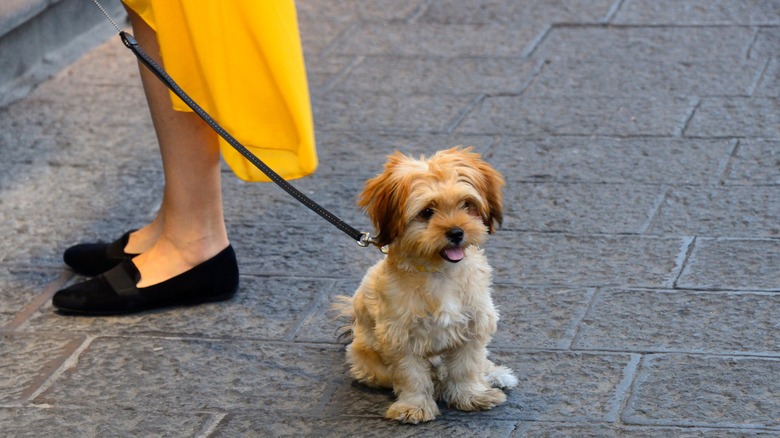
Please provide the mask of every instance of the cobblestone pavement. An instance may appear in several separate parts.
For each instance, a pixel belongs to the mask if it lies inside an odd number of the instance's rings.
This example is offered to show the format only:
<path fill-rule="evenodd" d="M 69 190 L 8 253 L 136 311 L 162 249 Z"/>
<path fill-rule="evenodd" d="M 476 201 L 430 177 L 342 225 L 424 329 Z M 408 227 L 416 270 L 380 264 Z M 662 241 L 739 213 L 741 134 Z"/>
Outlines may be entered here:
<path fill-rule="evenodd" d="M 70 244 L 89 239 L 111 239 L 150 220 L 160 200 L 162 173 L 132 54 L 113 37 L 23 99 L 0 109 L 0 347 L 0 429 L 4 436 L 742 436 L 780 435 L 780 100 L 780 5 L 777 1 L 639 0 L 473 0 L 304 0 L 298 4 L 322 165 L 316 174 L 294 184 L 359 229 L 369 224 L 353 203 L 365 179 L 380 171 L 385 155 L 395 149 L 418 154 L 458 144 L 473 145 L 508 178 L 506 224 L 485 246 L 495 270 L 495 299 L 503 315 L 490 349 L 495 361 L 514 367 L 521 381 L 505 404 L 489 412 L 463 413 L 444 408 L 436 422 L 406 427 L 381 418 L 393 395 L 357 385 L 346 375 L 342 348 L 326 309 L 335 294 L 351 294 L 379 252 L 363 249 L 272 185 L 243 183 L 224 170 L 226 219 L 242 272 L 240 293 L 230 302 L 123 317 L 87 318 L 62 316 L 53 311 L 49 297 L 63 285 L 81 280 L 63 268 L 61 253 Z"/>

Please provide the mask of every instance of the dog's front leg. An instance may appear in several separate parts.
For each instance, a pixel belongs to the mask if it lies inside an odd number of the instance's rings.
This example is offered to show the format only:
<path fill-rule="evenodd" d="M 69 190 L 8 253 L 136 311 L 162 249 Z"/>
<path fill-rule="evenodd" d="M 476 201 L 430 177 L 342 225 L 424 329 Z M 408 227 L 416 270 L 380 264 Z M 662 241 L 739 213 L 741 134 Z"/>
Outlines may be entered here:
<path fill-rule="evenodd" d="M 484 374 L 487 364 L 487 351 L 485 346 L 475 342 L 467 343 L 448 353 L 445 357 L 445 364 L 448 374 L 446 380 L 441 383 L 441 397 L 451 406 L 462 411 L 488 410 L 506 401 L 506 396 L 501 390 L 493 388 L 486 380 Z"/>
<path fill-rule="evenodd" d="M 431 369 L 430 362 L 423 358 L 410 355 L 403 355 L 393 368 L 393 387 L 398 399 L 387 411 L 386 418 L 414 424 L 433 420 L 439 412 L 438 406 L 433 398 L 434 386 L 431 376 Z"/>

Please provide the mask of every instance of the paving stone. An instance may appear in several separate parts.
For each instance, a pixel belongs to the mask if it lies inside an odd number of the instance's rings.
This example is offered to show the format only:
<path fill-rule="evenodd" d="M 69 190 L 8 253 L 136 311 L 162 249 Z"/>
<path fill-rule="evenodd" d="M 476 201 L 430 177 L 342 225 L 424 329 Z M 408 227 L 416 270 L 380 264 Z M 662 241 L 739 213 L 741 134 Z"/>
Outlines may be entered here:
<path fill-rule="evenodd" d="M 750 184 L 754 185 L 765 184 L 780 184 L 780 141 L 766 141 L 747 139 L 740 141 L 724 179 L 727 184 Z"/>
<path fill-rule="evenodd" d="M 275 419 L 252 417 L 244 415 L 229 415 L 214 432 L 214 437 L 251 436 L 294 436 L 341 437 L 350 436 L 373 437 L 384 437 L 388 436 L 399 437 L 439 436 L 456 437 L 508 437 L 515 425 L 514 421 L 486 421 L 476 418 L 465 421 L 435 421 L 411 426 L 376 418 L 336 418 L 320 419 L 288 417 Z"/>
<path fill-rule="evenodd" d="M 741 54 L 714 60 L 692 61 L 684 59 L 669 59 L 664 56 L 645 57 L 630 53 L 609 53 L 607 58 L 569 58 L 549 60 L 528 91 L 532 94 L 550 95 L 601 96 L 696 96 L 750 95 L 760 74 L 767 62 L 762 59 L 745 59 Z"/>
<path fill-rule="evenodd" d="M 667 189 L 656 185 L 612 184 L 580 184 L 526 183 L 508 185 L 505 196 L 507 228 L 525 231 L 548 232 L 626 234 L 642 234 Z"/>
<path fill-rule="evenodd" d="M 755 37 L 755 31 L 746 27 L 627 27 L 566 26 L 553 29 L 534 53 L 533 57 L 552 61 L 581 59 L 589 62 L 607 57 L 611 59 L 657 60 L 667 63 L 688 63 L 692 66 L 710 63 L 716 60 L 736 60 L 747 55 Z"/>
<path fill-rule="evenodd" d="M 780 296 L 775 294 L 743 293 L 688 292 L 676 290 L 639 290 L 611 289 L 598 292 L 586 315 L 582 320 L 572 347 L 585 350 L 626 351 L 701 352 L 727 354 L 777 355 L 780 350 L 780 338 L 777 334 L 776 316 L 780 308 Z"/>
<path fill-rule="evenodd" d="M 233 338 L 275 340 L 284 340 L 291 336 L 296 327 L 308 314 L 316 303 L 322 300 L 321 295 L 330 291 L 332 284 L 331 280 L 284 279 L 241 276 L 238 294 L 229 301 L 197 306 L 149 312 L 133 315 L 97 318 L 60 315 L 48 302 L 19 329 L 26 331 L 109 335 L 190 336 L 212 338 Z"/>
<path fill-rule="evenodd" d="M 356 277 L 362 278 L 366 269 L 375 263 L 382 254 L 375 248 L 361 248 L 347 235 L 330 226 L 326 221 L 317 226 L 294 224 L 264 224 L 260 226 L 252 223 L 238 222 L 230 225 L 228 230 L 233 247 L 240 256 L 241 272 L 248 275 L 268 276 L 342 278 Z"/>
<path fill-rule="evenodd" d="M 772 97 L 776 98 L 780 97 L 780 59 L 773 58 L 768 64 L 762 78 L 755 91 L 755 96 Z"/>
<path fill-rule="evenodd" d="M 214 341 L 156 338 L 109 338 L 99 337 L 78 357 L 78 363 L 68 369 L 33 401 L 37 404 L 47 404 L 56 407 L 72 407 L 124 409 L 178 413 L 260 411 L 278 413 L 313 414 L 328 396 L 328 386 L 336 377 L 334 371 L 342 359 L 341 354 L 332 347 L 283 345 L 244 341 Z"/>
<path fill-rule="evenodd" d="M 605 355 L 552 352 L 518 353 L 503 351 L 493 351 L 491 357 L 495 362 L 513 368 L 520 381 L 519 386 L 507 392 L 507 402 L 489 411 L 474 413 L 462 412 L 442 407 L 441 421 L 482 420 L 526 420 L 547 421 L 557 418 L 566 418 L 572 421 L 603 421 L 614 417 L 625 385 L 624 374 L 638 360 L 630 355 Z M 382 416 L 392 402 L 390 391 L 371 389 L 361 385 L 347 383 L 338 389 L 326 408 L 331 415 L 367 416 Z"/>
<path fill-rule="evenodd" d="M 142 412 L 134 410 L 110 409 L 93 410 L 25 407 L 23 408 L 0 408 L 0 427 L 5 435 L 17 437 L 64 436 L 126 437 L 131 436 L 196 436 L 210 416 L 206 414 L 173 414 L 166 412 Z"/>
<path fill-rule="evenodd" d="M 388 93 L 393 93 L 399 90 L 407 90 L 412 92 L 437 94 L 442 93 L 458 94 L 479 93 L 520 93 L 526 88 L 538 67 L 538 61 L 514 58 L 462 57 L 451 58 L 413 57 L 393 57 L 369 56 L 359 63 L 336 85 L 337 89 L 345 91 L 378 91 Z"/>
<path fill-rule="evenodd" d="M 654 437 L 661 438 L 671 437 L 688 438 L 721 437 L 725 436 L 743 438 L 761 436 L 772 436 L 768 431 L 754 430 L 713 428 L 661 427 L 647 427 L 606 424 L 570 424 L 535 422 L 525 422 L 520 424 L 511 437 L 549 437 L 572 436 L 587 438 L 613 438 L 623 437 L 650 438 Z"/>
<path fill-rule="evenodd" d="M 678 135 L 684 127 L 686 119 L 693 109 L 693 101 L 687 98 L 625 97 L 536 96 L 532 95 L 487 97 L 476 106 L 457 127 L 459 133 L 512 134 L 530 136 L 549 135 L 670 136 Z"/>
<path fill-rule="evenodd" d="M 320 160 L 320 165 L 314 176 L 330 177 L 334 176 L 339 177 L 347 176 L 364 180 L 373 177 L 381 172 L 388 156 L 396 150 L 416 158 L 422 155 L 430 156 L 439 150 L 461 145 L 474 147 L 474 151 L 482 154 L 486 159 L 489 155 L 491 147 L 496 141 L 493 136 L 478 135 L 474 136 L 454 134 L 417 134 L 362 132 L 338 132 L 322 130 L 317 133 L 317 147 Z"/>
<path fill-rule="evenodd" d="M 498 25 L 452 25 L 432 23 L 416 23 L 412 24 L 398 23 L 371 23 L 362 25 L 349 35 L 349 39 L 334 47 L 334 53 L 341 55 L 350 54 L 360 55 L 427 56 L 453 57 L 458 56 L 478 56 L 488 53 L 496 57 L 512 57 L 523 56 L 538 33 L 535 29 L 524 27 L 510 27 Z"/>
<path fill-rule="evenodd" d="M 736 98 L 709 98 L 703 99 L 693 116 L 688 127 L 685 131 L 685 136 L 700 137 L 755 137 L 769 139 L 780 139 L 780 100 L 773 98 Z"/>
<path fill-rule="evenodd" d="M 50 374 L 64 361 L 83 340 L 77 336 L 69 337 L 58 335 L 25 335 L 5 333 L 0 336 L 0 367 L 3 371 L 3 378 L 0 382 L 0 403 L 22 403 L 36 391 Z"/>
<path fill-rule="evenodd" d="M 768 27 L 760 29 L 756 37 L 754 45 L 751 47 L 750 56 L 757 58 L 777 58 L 780 53 L 780 30 L 775 27 Z"/>
<path fill-rule="evenodd" d="M 666 235 L 745 237 L 775 237 L 780 235 L 780 224 L 776 221 L 780 214 L 780 194 L 773 190 L 759 191 L 750 186 L 722 188 L 718 187 L 708 188 L 687 186 L 673 188 L 663 201 L 647 233 Z"/>
<path fill-rule="evenodd" d="M 58 272 L 47 270 L 23 270 L 10 266 L 0 272 L 0 329 L 11 321 L 19 311 L 45 289 L 46 285 L 58 278 Z"/>
<path fill-rule="evenodd" d="M 424 0 L 401 0 L 390 3 L 382 0 L 348 0 L 336 3 L 311 1 L 296 3 L 299 20 L 304 21 L 312 20 L 355 21 L 396 21 L 408 19 L 412 15 L 422 6 Z"/>
<path fill-rule="evenodd" d="M 488 348 L 496 350 L 503 348 L 567 349 L 573 338 L 577 324 L 584 314 L 594 291 L 587 289 L 540 288 L 525 288 L 512 285 L 494 284 L 493 300 L 500 314 L 498 330 Z"/>
<path fill-rule="evenodd" d="M 319 57 L 329 52 L 330 47 L 334 45 L 342 34 L 346 33 L 353 24 L 339 20 L 331 20 L 321 19 L 305 14 L 299 14 L 299 29 L 302 48 L 308 66 L 311 65 L 311 60 Z"/>
<path fill-rule="evenodd" d="M 520 2 L 509 0 L 482 0 L 465 3 L 454 0 L 444 0 L 432 3 L 418 21 L 427 22 L 453 24 L 483 24 L 498 23 L 514 26 L 538 26 L 547 24 L 572 22 L 583 23 L 602 23 L 613 5 L 612 0 L 587 1 L 535 0 Z"/>
<path fill-rule="evenodd" d="M 591 286 L 622 285 L 661 287 L 670 287 L 680 270 L 681 256 L 685 254 L 687 242 L 680 238 L 650 238 L 634 236 L 589 236 L 558 234 L 513 233 L 500 231 L 484 247 L 494 269 L 494 282 L 528 285 L 558 285 Z"/>
<path fill-rule="evenodd" d="M 621 4 L 618 12 L 612 22 L 616 24 L 667 25 L 776 25 L 780 24 L 780 6 L 772 0 L 762 0 L 747 2 L 736 0 L 720 1 L 715 3 L 705 0 L 698 0 L 682 2 L 671 0 L 664 0 L 648 2 L 633 0 L 627 0 Z"/>
<path fill-rule="evenodd" d="M 309 90 L 311 94 L 322 94 L 327 92 L 327 89 L 336 78 L 352 64 L 356 62 L 356 57 L 352 56 L 333 56 L 322 59 L 315 62 L 311 61 L 306 63 L 306 71 Z"/>
<path fill-rule="evenodd" d="M 697 289 L 738 290 L 780 290 L 780 274 L 777 267 L 780 263 L 780 242 L 776 240 L 750 239 L 703 239 L 696 239 L 693 250 L 677 283 L 677 287 Z"/>
<path fill-rule="evenodd" d="M 631 396 L 623 413 L 623 421 L 630 424 L 657 424 L 686 426 L 749 427 L 780 428 L 780 404 L 778 383 L 780 371 L 780 360 L 768 358 L 678 355 L 651 355 L 644 358 Z"/>
<path fill-rule="evenodd" d="M 660 138 L 647 139 L 637 138 L 624 139 L 603 137 L 546 137 L 542 139 L 513 136 L 504 136 L 488 158 L 509 181 L 541 181 L 604 183 L 627 183 L 631 182 L 657 184 L 716 184 L 727 164 L 735 142 L 730 140 L 719 140 Z"/>
<path fill-rule="evenodd" d="M 320 98 L 314 98 L 314 118 L 318 127 L 334 130 L 353 130 L 417 132 L 446 132 L 468 107 L 475 98 L 468 96 L 434 95 L 409 95 L 366 93 L 352 93 L 348 94 L 329 94 Z"/>

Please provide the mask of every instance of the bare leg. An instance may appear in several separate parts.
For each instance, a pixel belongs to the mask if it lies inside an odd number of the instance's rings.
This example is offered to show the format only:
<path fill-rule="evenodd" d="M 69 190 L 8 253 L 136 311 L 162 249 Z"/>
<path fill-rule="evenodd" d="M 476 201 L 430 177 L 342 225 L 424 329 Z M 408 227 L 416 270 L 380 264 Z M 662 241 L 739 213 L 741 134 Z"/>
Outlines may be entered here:
<path fill-rule="evenodd" d="M 132 234 L 125 251 L 143 253 L 132 260 L 141 273 L 140 288 L 162 282 L 186 271 L 211 258 L 229 245 L 223 217 L 220 178 L 220 155 L 216 134 L 194 113 L 173 111 L 167 89 L 150 71 L 140 65 L 140 74 L 160 148 L 165 179 L 165 187 L 160 211 L 153 222 Z M 162 66 L 155 32 L 133 10 L 128 10 L 135 37 L 143 49 Z"/>

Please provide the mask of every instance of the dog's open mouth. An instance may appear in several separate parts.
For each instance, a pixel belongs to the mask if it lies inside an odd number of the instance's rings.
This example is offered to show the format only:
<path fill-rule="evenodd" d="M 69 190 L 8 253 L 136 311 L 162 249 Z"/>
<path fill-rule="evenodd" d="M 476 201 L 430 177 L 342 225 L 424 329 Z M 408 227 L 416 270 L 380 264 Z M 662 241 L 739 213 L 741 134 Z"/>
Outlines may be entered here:
<path fill-rule="evenodd" d="M 456 263 L 460 261 L 464 258 L 464 252 L 462 247 L 450 247 L 443 249 L 440 253 L 441 257 L 448 261 L 452 263 Z"/>

